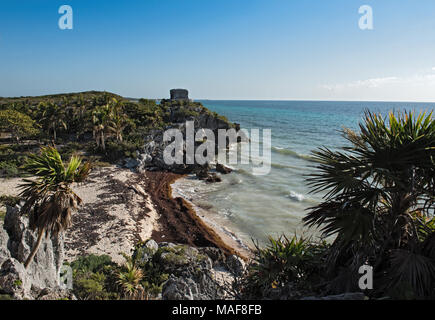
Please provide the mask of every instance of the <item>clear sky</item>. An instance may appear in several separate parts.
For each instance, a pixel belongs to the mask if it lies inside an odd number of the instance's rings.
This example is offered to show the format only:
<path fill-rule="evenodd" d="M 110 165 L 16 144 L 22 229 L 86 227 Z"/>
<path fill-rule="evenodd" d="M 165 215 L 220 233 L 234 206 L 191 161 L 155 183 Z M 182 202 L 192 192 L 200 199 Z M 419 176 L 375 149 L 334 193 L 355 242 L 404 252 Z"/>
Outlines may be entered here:
<path fill-rule="evenodd" d="M 113 1 L 109 0 L 0 0 L 0 96 L 16 96 L 94 90 L 106 90 L 130 97 L 162 98 L 168 96 L 170 88 L 188 88 L 193 99 L 250 99 L 435 101 L 435 0 L 173 0 Z M 358 25 L 360 15 L 357 10 L 363 5 L 372 5 L 375 29 L 362 31 Z M 66 4 L 73 8 L 73 30 L 59 30 L 59 7 Z"/>

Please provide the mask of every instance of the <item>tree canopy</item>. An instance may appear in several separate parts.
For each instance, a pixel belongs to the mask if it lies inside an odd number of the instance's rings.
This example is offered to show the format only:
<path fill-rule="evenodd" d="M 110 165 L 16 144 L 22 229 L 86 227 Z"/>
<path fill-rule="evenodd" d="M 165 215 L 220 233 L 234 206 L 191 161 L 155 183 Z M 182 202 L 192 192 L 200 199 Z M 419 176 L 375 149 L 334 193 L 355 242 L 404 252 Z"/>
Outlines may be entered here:
<path fill-rule="evenodd" d="M 11 134 L 13 138 L 15 138 L 18 142 L 21 138 L 34 135 L 38 133 L 38 131 L 35 127 L 35 121 L 30 118 L 29 116 L 14 110 L 0 110 L 0 131 L 7 132 Z"/>

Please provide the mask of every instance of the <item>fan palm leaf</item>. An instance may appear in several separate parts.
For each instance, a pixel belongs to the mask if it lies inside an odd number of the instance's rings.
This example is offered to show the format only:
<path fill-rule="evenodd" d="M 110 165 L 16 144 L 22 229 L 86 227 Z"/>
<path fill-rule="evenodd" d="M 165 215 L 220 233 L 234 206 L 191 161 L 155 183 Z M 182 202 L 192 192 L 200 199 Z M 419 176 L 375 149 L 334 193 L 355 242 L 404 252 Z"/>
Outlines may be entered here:
<path fill-rule="evenodd" d="M 408 259 L 401 250 L 412 252 L 410 248 L 421 247 L 425 241 L 426 253 L 433 253 L 432 241 L 420 231 L 425 224 L 425 218 L 433 216 L 434 212 L 435 146 L 435 123 L 431 113 L 422 112 L 416 116 L 413 112 L 391 113 L 386 117 L 367 111 L 358 133 L 346 128 L 341 132 L 349 143 L 339 151 L 333 151 L 327 148 L 321 148 L 313 153 L 318 164 L 316 172 L 306 178 L 312 192 L 324 192 L 324 202 L 310 209 L 304 220 L 309 227 L 319 227 L 324 236 L 336 236 L 335 242 L 331 249 L 331 261 L 339 263 L 346 268 L 360 261 L 375 259 L 376 266 L 389 265 L 401 270 L 404 262 L 410 265 Z M 407 278 L 418 293 L 422 293 L 420 277 L 431 269 L 424 259 L 417 256 L 415 260 L 421 262 Z M 397 253 L 390 258 L 392 250 Z"/>

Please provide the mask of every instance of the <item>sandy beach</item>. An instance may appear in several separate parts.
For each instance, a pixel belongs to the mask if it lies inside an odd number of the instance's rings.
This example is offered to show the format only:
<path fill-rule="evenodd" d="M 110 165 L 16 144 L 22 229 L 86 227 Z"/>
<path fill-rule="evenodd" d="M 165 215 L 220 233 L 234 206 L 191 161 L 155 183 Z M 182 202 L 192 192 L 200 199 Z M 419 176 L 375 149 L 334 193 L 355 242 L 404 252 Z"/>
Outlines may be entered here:
<path fill-rule="evenodd" d="M 116 262 L 121 264 L 124 260 L 122 253 L 130 254 L 137 242 L 146 240 L 151 238 L 159 242 L 170 242 L 186 244 L 196 247 L 217 247 L 221 249 L 227 254 L 236 254 L 246 259 L 250 254 L 249 250 L 238 242 L 230 233 L 210 219 L 204 212 L 197 214 L 195 210 L 201 210 L 176 194 L 173 198 L 170 184 L 184 176 L 165 172 L 151 172 L 137 173 L 128 169 L 111 166 L 110 167 L 94 169 L 85 183 L 74 185 L 73 189 L 83 201 L 78 211 L 73 216 L 73 225 L 65 234 L 65 253 L 67 261 L 72 261 L 79 256 L 88 254 L 109 255 Z M 4 195 L 17 196 L 19 192 L 18 186 L 23 180 L 19 178 L 0 179 L 0 194 Z"/>

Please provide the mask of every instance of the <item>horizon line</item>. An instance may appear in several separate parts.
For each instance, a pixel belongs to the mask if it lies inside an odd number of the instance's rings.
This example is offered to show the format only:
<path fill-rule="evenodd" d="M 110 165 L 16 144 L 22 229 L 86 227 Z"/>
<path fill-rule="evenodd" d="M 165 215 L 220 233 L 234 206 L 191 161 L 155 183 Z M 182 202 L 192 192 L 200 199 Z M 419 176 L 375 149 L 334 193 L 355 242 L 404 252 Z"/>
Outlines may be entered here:
<path fill-rule="evenodd" d="M 416 101 L 394 100 L 345 100 L 313 99 L 191 99 L 194 101 L 250 101 L 272 101 L 295 102 L 387 102 L 410 103 L 426 103 L 435 104 L 435 101 Z"/>
<path fill-rule="evenodd" d="M 191 100 L 196 101 L 266 101 L 264 102 L 271 101 L 296 102 L 355 102 L 390 103 L 404 103 L 435 104 L 435 101 L 424 101 L 396 100 L 359 100 L 337 99 L 293 99 L 289 98 L 277 99 L 263 98 L 259 99 L 245 98 L 236 98 L 238 99 L 230 98 L 231 99 L 225 98 L 216 99 L 208 98 L 190 98 Z M 40 97 L 53 95 L 76 94 L 84 93 L 89 92 L 104 92 L 116 94 L 126 99 L 136 100 L 143 99 L 158 100 L 167 99 L 171 99 L 168 97 L 158 98 L 132 97 L 124 96 L 120 94 L 113 92 L 105 90 L 86 90 L 84 91 L 77 91 L 58 93 L 49 93 L 37 95 L 13 96 L 6 96 L 0 97 L 2 99 L 28 98 L 33 97 Z"/>

